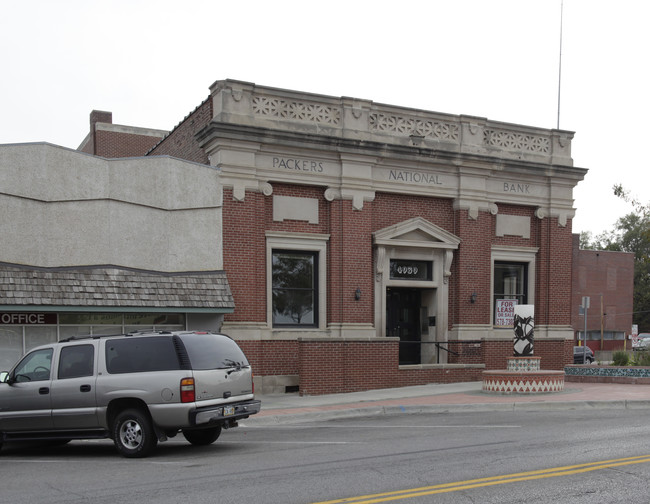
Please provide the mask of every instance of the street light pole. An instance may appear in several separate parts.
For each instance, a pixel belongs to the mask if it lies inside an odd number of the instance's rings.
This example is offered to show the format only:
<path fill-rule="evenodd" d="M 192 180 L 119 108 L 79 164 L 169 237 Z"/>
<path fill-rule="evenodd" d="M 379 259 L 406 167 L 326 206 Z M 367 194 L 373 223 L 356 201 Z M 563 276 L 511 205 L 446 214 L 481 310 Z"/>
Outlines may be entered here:
<path fill-rule="evenodd" d="M 582 299 L 582 303 L 584 314 L 584 335 L 583 362 L 581 363 L 585 364 L 586 360 L 587 332 L 587 319 L 588 309 L 590 306 L 590 297 L 584 295 Z"/>

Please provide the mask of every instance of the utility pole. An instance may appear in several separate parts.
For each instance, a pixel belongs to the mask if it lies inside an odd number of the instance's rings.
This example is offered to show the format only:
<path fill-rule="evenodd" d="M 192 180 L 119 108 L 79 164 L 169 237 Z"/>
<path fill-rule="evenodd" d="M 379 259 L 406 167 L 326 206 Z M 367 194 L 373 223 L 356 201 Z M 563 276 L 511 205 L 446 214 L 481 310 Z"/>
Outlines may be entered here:
<path fill-rule="evenodd" d="M 601 334 L 600 351 L 604 350 L 604 322 L 603 301 L 603 295 L 601 292 L 600 297 L 600 316 L 601 324 L 600 331 L 601 329 Z"/>

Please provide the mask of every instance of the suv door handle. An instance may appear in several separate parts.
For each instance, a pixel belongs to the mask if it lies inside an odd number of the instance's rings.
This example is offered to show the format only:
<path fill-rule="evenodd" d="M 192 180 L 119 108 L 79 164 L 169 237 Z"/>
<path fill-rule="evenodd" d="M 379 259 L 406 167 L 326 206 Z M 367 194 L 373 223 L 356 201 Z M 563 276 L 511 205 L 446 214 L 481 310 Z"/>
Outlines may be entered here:
<path fill-rule="evenodd" d="M 80 391 L 83 392 L 90 392 L 91 390 L 91 386 L 89 385 L 81 385 L 80 387 Z"/>
<path fill-rule="evenodd" d="M 38 392 L 42 395 L 45 395 L 49 393 L 49 388 L 47 387 L 41 387 Z"/>

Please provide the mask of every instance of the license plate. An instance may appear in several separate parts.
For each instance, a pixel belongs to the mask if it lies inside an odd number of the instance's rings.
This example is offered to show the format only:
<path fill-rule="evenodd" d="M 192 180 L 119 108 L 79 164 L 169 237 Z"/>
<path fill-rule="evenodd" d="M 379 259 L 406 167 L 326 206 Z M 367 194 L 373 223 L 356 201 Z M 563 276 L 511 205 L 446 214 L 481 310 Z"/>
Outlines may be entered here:
<path fill-rule="evenodd" d="M 231 416 L 235 414 L 235 407 L 233 406 L 225 406 L 223 409 L 223 416 Z"/>

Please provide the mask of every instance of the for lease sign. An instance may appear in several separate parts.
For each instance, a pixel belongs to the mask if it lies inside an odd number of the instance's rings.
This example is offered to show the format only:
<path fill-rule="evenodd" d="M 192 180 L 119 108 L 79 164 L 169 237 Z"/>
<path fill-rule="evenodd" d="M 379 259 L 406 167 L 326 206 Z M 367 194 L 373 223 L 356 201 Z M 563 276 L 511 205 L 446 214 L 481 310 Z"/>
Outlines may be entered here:
<path fill-rule="evenodd" d="M 496 299 L 495 316 L 494 326 L 506 327 L 514 325 L 514 309 L 517 304 L 517 300 L 513 299 Z"/>

